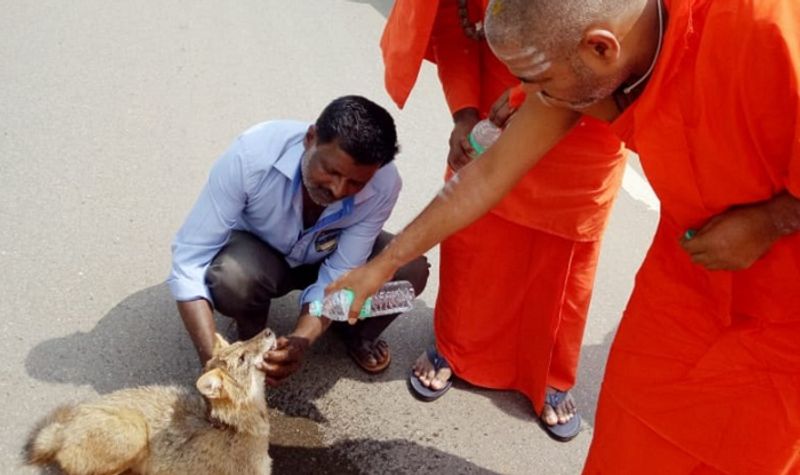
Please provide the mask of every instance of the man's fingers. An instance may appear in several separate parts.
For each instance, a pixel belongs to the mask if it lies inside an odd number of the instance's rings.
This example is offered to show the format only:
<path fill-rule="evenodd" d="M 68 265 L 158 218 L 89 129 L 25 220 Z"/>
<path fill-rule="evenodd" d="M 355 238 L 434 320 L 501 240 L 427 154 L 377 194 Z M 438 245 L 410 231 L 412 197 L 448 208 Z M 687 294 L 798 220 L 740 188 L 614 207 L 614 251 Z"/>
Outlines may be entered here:
<path fill-rule="evenodd" d="M 468 159 L 471 155 L 475 153 L 475 151 L 469 141 L 468 137 L 464 136 L 460 141 L 461 153 L 464 157 Z"/>
<path fill-rule="evenodd" d="M 265 356 L 264 361 L 267 365 L 274 363 L 283 363 L 291 360 L 292 358 L 291 348 L 284 348 L 282 349 L 278 349 L 267 352 Z"/>
<path fill-rule="evenodd" d="M 470 162 L 470 158 L 466 156 L 462 153 L 463 154 L 453 154 L 451 159 L 448 160 L 448 164 L 453 171 L 457 171 L 464 167 L 464 166 Z"/>
<path fill-rule="evenodd" d="M 494 118 L 500 110 L 504 108 L 508 108 L 510 90 L 506 90 L 492 105 L 490 109 L 489 118 L 491 120 L 494 122 Z"/>
<path fill-rule="evenodd" d="M 507 101 L 500 103 L 496 103 L 493 105 L 488 117 L 493 123 L 497 124 L 500 119 L 504 114 L 505 116 L 508 109 L 508 105 Z"/>
<path fill-rule="evenodd" d="M 358 320 L 360 315 L 361 310 L 364 304 L 366 299 L 362 295 L 355 294 L 348 315 L 348 323 L 351 325 L 355 324 Z"/>

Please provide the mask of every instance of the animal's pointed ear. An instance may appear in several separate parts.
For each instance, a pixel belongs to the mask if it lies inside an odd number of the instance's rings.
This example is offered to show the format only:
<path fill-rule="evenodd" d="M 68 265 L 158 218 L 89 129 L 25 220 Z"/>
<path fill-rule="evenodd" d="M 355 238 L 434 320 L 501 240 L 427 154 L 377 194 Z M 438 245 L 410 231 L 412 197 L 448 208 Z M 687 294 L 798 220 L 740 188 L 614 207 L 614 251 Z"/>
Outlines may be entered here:
<path fill-rule="evenodd" d="M 231 345 L 226 341 L 224 337 L 218 333 L 215 333 L 214 345 L 212 350 L 212 354 L 216 354 L 219 351 Z"/>
<path fill-rule="evenodd" d="M 196 386 L 199 392 L 210 399 L 219 399 L 224 395 L 223 382 L 223 373 L 218 369 L 214 369 L 205 373 L 199 377 L 196 383 Z"/>

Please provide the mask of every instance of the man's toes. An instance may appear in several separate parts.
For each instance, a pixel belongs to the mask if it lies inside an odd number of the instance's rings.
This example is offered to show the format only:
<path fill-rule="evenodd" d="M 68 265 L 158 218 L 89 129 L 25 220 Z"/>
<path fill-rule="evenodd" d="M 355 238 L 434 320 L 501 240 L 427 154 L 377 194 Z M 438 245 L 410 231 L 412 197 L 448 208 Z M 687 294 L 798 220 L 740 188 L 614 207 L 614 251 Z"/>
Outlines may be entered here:
<path fill-rule="evenodd" d="M 373 348 L 383 354 L 388 354 L 389 348 L 389 346 L 387 342 L 383 340 L 377 340 Z"/>
<path fill-rule="evenodd" d="M 435 372 L 432 368 L 422 372 L 420 376 L 418 376 L 418 377 L 423 384 L 423 385 L 427 387 L 431 387 L 431 384 L 435 377 Z"/>
<path fill-rule="evenodd" d="M 569 415 L 574 416 L 577 412 L 577 406 L 573 399 L 570 399 L 567 403 L 567 410 Z"/>
<path fill-rule="evenodd" d="M 560 406 L 556 408 L 556 412 L 557 418 L 559 424 L 564 424 L 572 418 L 572 414 L 569 413 L 564 405 L 560 405 Z"/>
<path fill-rule="evenodd" d="M 432 380 L 430 385 L 431 389 L 437 390 L 441 389 L 447 385 L 447 381 L 449 381 L 453 373 L 447 368 L 443 368 L 438 371 Z"/>
<path fill-rule="evenodd" d="M 425 353 L 423 353 L 414 363 L 412 367 L 416 376 L 420 377 L 426 372 L 432 369 L 430 362 L 429 362 Z"/>
<path fill-rule="evenodd" d="M 551 426 L 556 425 L 559 421 L 558 417 L 556 413 L 552 407 L 548 405 L 545 405 L 542 412 L 541 418 L 546 424 Z"/>

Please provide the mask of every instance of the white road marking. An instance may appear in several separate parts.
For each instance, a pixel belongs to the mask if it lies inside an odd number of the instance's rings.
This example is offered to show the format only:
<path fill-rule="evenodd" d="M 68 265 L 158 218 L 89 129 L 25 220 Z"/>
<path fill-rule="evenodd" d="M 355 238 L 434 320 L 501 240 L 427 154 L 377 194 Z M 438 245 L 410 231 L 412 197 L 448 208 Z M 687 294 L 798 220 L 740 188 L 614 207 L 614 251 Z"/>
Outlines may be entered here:
<path fill-rule="evenodd" d="M 660 204 L 658 199 L 653 190 L 645 178 L 640 175 L 630 164 L 626 164 L 622 184 L 623 189 L 634 199 L 643 203 L 650 209 L 656 211 L 660 210 Z M 634 160 L 634 157 L 629 158 Z"/>

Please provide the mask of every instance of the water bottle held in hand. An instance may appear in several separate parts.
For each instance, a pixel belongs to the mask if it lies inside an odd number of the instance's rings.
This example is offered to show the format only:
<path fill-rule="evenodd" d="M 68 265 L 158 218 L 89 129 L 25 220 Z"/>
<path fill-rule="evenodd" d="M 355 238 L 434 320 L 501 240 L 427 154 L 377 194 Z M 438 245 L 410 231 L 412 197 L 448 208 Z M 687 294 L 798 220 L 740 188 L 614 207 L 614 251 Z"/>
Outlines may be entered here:
<path fill-rule="evenodd" d="M 468 140 L 474 152 L 476 157 L 484 153 L 499 137 L 503 130 L 488 119 L 483 119 L 476 124 L 468 136 Z"/>
<path fill-rule="evenodd" d="M 413 287 L 409 281 L 391 281 L 380 288 L 376 294 L 366 299 L 359 315 L 359 319 L 401 313 L 412 309 L 415 296 Z M 317 300 L 310 303 L 308 312 L 313 316 L 319 317 L 324 316 L 335 321 L 348 321 L 349 310 L 354 298 L 353 292 L 346 289 L 328 295 L 321 301 Z"/>

